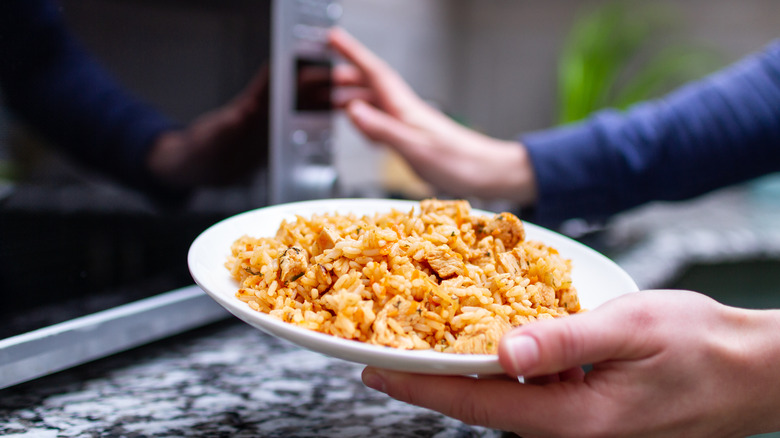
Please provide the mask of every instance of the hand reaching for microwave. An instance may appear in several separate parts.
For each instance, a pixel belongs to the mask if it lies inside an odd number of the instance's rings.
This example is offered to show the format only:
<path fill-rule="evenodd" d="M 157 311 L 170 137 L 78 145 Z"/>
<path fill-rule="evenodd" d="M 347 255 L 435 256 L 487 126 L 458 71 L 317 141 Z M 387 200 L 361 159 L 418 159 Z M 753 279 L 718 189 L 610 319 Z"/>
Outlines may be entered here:
<path fill-rule="evenodd" d="M 457 196 L 476 196 L 488 199 L 510 199 L 525 205 L 533 202 L 536 196 L 534 176 L 525 148 L 517 142 L 495 139 L 460 125 L 422 100 L 395 70 L 344 30 L 335 28 L 330 35 L 330 44 L 350 63 L 337 66 L 334 71 L 334 81 L 337 91 L 334 103 L 344 109 L 358 130 L 371 140 L 397 151 L 420 177 L 449 194 Z"/>
<path fill-rule="evenodd" d="M 268 112 L 267 108 L 268 92 L 268 67 L 262 67 L 244 89 L 229 102 L 222 106 L 201 115 L 188 125 L 180 129 L 168 131 L 161 134 L 150 151 L 147 161 L 149 168 L 157 177 L 171 187 L 186 188 L 204 184 L 220 184 L 233 182 L 247 175 L 261 163 L 267 151 L 259 146 L 265 143 Z"/>

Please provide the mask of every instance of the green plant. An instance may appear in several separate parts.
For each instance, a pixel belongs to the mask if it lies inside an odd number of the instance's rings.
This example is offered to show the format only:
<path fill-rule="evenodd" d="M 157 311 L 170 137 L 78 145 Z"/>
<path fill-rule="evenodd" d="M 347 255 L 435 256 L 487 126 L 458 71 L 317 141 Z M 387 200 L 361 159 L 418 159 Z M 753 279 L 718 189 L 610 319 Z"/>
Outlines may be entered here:
<path fill-rule="evenodd" d="M 718 57 L 711 51 L 668 39 L 674 23 L 674 14 L 657 6 L 623 1 L 613 1 L 602 6 L 577 20 L 567 38 L 558 64 L 559 109 L 558 122 L 563 124 L 583 119 L 596 110 L 608 107 L 624 109 L 634 103 L 658 96 L 674 87 L 711 71 L 719 65 Z"/>
<path fill-rule="evenodd" d="M 0 158 L 0 185 L 5 181 L 11 181 L 17 178 L 17 172 L 15 168 L 11 162 Z"/>

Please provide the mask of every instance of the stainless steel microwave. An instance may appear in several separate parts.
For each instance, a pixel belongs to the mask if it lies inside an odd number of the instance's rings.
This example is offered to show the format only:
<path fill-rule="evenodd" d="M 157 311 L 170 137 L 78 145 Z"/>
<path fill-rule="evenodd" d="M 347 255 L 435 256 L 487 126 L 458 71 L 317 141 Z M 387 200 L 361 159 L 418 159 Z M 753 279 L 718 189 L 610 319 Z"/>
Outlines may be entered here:
<path fill-rule="evenodd" d="M 62 184 L 55 180 L 47 183 L 19 181 L 0 190 L 0 293 L 5 297 L 0 312 L 0 389 L 225 318 L 229 315 L 193 284 L 186 266 L 186 253 L 193 238 L 210 224 L 249 205 L 245 191 L 232 195 L 218 192 L 214 202 L 228 204 L 231 198 L 240 199 L 237 205 L 171 214 L 152 211 L 143 203 L 96 184 Z M 125 8 L 140 8 L 142 19 L 170 34 L 171 42 L 152 41 L 147 49 L 160 52 L 160 56 L 183 56 L 163 49 L 188 38 L 180 32 L 189 29 L 209 39 L 215 31 L 233 32 L 232 44 L 210 44 L 214 51 L 227 55 L 240 40 L 252 57 L 252 65 L 241 52 L 236 55 L 228 73 L 246 62 L 247 71 L 262 67 L 268 70 L 267 118 L 263 120 L 267 143 L 256 145 L 268 153 L 250 192 L 261 193 L 254 206 L 333 196 L 337 193 L 337 176 L 333 156 L 333 114 L 330 98 L 331 55 L 326 42 L 326 31 L 341 17 L 341 5 L 335 0 L 228 0 L 221 2 L 182 0 L 143 1 L 137 0 L 61 0 L 64 7 L 80 8 L 87 16 L 100 6 L 124 20 Z M 121 43 L 100 35 L 116 24 L 88 16 L 80 19 L 98 21 L 95 40 L 105 45 L 108 57 Z M 166 78 L 152 92 L 163 94 L 178 85 Z M 226 17 L 213 26 L 198 17 L 212 17 L 222 11 Z M 175 104 L 192 101 L 180 93 L 168 97 Z M 174 24 L 177 7 L 188 17 Z M 248 32 L 234 31 L 240 23 Z M 180 81 L 186 81 L 185 71 L 180 73 Z"/>
<path fill-rule="evenodd" d="M 338 179 L 333 160 L 332 109 L 330 99 L 330 74 L 332 63 L 327 44 L 327 31 L 341 15 L 341 5 L 330 0 L 276 0 L 268 2 L 272 13 L 271 64 L 270 124 L 269 190 L 270 202 L 274 204 L 293 201 L 330 197 L 336 193 Z"/>

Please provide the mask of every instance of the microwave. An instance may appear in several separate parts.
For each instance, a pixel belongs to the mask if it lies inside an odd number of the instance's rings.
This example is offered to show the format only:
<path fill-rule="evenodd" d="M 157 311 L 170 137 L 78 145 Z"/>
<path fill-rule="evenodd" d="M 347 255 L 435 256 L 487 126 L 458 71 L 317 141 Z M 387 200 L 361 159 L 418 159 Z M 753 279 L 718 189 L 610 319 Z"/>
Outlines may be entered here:
<path fill-rule="evenodd" d="M 238 192 L 220 192 L 205 198 L 210 208 L 160 213 L 128 192 L 96 184 L 29 183 L 22 181 L 0 188 L 0 287 L 5 302 L 0 311 L 0 389 L 40 377 L 229 317 L 227 313 L 193 283 L 185 263 L 190 242 L 205 228 L 223 218 L 248 208 L 338 195 L 338 176 L 334 163 L 333 136 L 333 109 L 330 101 L 332 56 L 327 44 L 327 32 L 341 17 L 341 6 L 336 0 L 228 0 L 224 2 L 165 0 L 159 2 L 87 0 L 60 1 L 67 13 L 69 6 L 88 15 L 101 8 L 121 18 L 128 13 L 124 8 L 139 8 L 145 23 L 156 23 L 172 36 L 170 44 L 151 40 L 150 52 L 186 39 L 179 32 L 190 28 L 210 38 L 209 30 L 224 29 L 251 51 L 252 65 L 245 70 L 256 71 L 258 66 L 267 71 L 267 114 L 259 128 L 267 134 L 257 147 L 267 152 L 254 179 Z M 227 19 L 220 22 L 222 27 L 192 26 L 185 20 L 175 25 L 177 7 L 195 17 L 213 17 L 225 7 Z M 116 43 L 96 32 L 95 41 L 105 44 L 108 56 Z M 104 32 L 116 25 L 109 19 L 97 20 L 89 16 L 81 20 L 98 21 Z M 167 82 L 155 89 L 161 96 L 178 84 Z M 169 95 L 170 102 L 183 103 L 192 95 Z M 215 45 L 217 53 L 229 52 L 230 44 Z M 234 24 L 243 22 L 246 33 L 234 32 Z M 245 56 L 234 56 L 240 64 Z"/>
<path fill-rule="evenodd" d="M 337 193 L 338 176 L 334 166 L 333 151 L 333 127 L 331 97 L 331 77 L 332 59 L 327 43 L 327 33 L 342 13 L 340 4 L 329 0 L 275 0 L 266 2 L 272 16 L 270 45 L 270 82 L 269 128 L 270 135 L 268 177 L 269 200 L 271 204 L 332 197 Z"/>

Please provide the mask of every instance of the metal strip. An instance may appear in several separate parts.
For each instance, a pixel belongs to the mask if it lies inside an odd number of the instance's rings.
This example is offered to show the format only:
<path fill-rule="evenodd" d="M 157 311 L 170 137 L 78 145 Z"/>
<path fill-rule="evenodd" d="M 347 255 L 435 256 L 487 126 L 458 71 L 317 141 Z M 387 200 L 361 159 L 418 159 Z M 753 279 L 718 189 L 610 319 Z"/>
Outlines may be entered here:
<path fill-rule="evenodd" d="M 0 389 L 34 379 L 191 329 L 226 318 L 230 314 L 216 303 L 197 286 L 189 286 L 117 307 L 12 337 L 0 340 Z"/>

